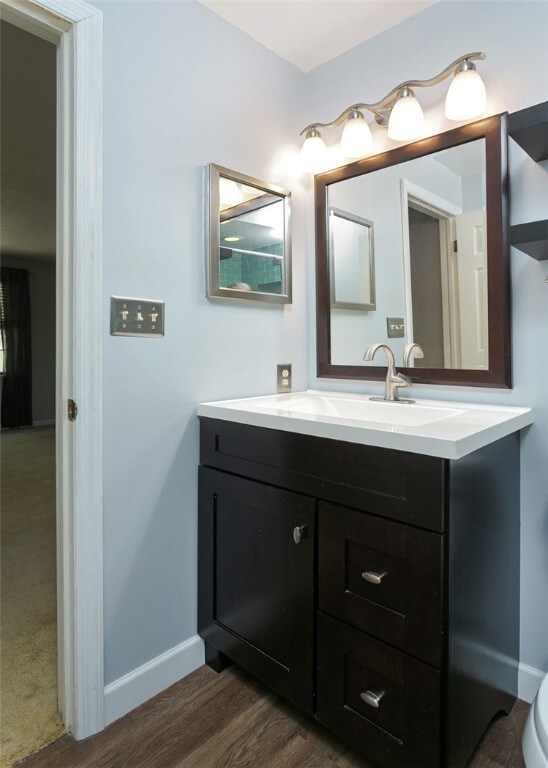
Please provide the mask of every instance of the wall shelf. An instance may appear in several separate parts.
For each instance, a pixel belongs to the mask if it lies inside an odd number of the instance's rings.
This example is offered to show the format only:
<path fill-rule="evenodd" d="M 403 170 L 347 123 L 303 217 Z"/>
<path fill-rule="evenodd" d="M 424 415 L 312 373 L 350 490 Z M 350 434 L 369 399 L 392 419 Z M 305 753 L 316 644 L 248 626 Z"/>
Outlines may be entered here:
<path fill-rule="evenodd" d="M 537 163 L 548 159 L 548 101 L 510 114 L 508 120 L 508 128 L 509 136 L 517 142 Z M 540 261 L 548 259 L 548 219 L 514 225 L 510 227 L 510 241 L 512 245 L 535 259 Z"/>
<path fill-rule="evenodd" d="M 510 136 L 537 162 L 548 159 L 548 101 L 510 114 L 508 120 L 508 131 Z"/>
<path fill-rule="evenodd" d="M 511 226 L 510 231 L 510 237 L 511 245 L 517 248 L 535 259 L 540 261 L 548 259 L 548 220 L 540 220 L 542 221 L 530 222 Z"/>

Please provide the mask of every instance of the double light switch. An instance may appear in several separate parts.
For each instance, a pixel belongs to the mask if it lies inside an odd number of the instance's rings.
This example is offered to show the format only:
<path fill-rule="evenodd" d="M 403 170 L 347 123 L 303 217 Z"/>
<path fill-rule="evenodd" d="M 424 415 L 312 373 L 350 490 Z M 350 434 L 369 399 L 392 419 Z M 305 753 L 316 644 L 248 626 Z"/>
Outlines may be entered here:
<path fill-rule="evenodd" d="M 111 296 L 111 335 L 151 337 L 164 335 L 164 302 L 159 300 L 137 299 Z"/>

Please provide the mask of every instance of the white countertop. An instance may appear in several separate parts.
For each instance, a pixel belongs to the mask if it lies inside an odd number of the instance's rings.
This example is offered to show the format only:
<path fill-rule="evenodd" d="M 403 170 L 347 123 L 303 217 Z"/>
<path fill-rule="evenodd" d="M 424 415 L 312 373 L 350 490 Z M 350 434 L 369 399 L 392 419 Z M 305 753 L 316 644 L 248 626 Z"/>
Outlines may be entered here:
<path fill-rule="evenodd" d="M 533 423 L 531 408 L 498 406 L 419 399 L 414 404 L 374 402 L 370 396 L 324 391 L 309 390 L 303 392 L 203 403 L 198 406 L 198 415 L 261 427 L 398 450 L 450 459 L 457 459 Z"/>

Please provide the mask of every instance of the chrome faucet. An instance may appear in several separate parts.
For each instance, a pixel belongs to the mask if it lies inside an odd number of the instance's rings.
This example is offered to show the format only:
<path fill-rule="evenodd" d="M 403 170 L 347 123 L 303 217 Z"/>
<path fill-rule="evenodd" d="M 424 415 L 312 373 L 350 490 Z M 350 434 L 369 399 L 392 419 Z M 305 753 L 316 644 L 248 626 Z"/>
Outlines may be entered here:
<path fill-rule="evenodd" d="M 424 352 L 422 348 L 418 343 L 413 342 L 406 345 L 404 350 L 403 361 L 403 367 L 408 368 L 412 358 L 414 357 L 419 358 L 424 358 Z"/>
<path fill-rule="evenodd" d="M 385 401 L 407 403 L 415 402 L 412 400 L 399 398 L 398 389 L 404 387 L 409 387 L 412 380 L 396 371 L 394 355 L 390 347 L 386 344 L 378 343 L 370 346 L 366 351 L 363 359 L 368 362 L 373 360 L 375 354 L 379 349 L 383 349 L 386 355 L 388 361 L 388 365 L 386 378 L 385 393 L 385 397 L 372 397 L 371 400 L 378 401 Z"/>

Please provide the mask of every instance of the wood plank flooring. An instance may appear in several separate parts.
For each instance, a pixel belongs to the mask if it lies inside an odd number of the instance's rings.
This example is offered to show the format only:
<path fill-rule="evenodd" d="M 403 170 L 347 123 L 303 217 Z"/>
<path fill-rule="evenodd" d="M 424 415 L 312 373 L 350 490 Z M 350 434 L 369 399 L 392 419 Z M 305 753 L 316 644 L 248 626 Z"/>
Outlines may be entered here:
<path fill-rule="evenodd" d="M 206 666 L 197 671 L 110 726 L 102 733 L 78 743 L 68 736 L 16 765 L 20 768 L 374 768 L 365 759 L 325 729 L 238 668 L 233 666 L 218 675 Z M 492 725 L 468 768 L 525 768 L 519 743 L 529 705 L 518 701 L 510 717 L 501 718 Z"/>

